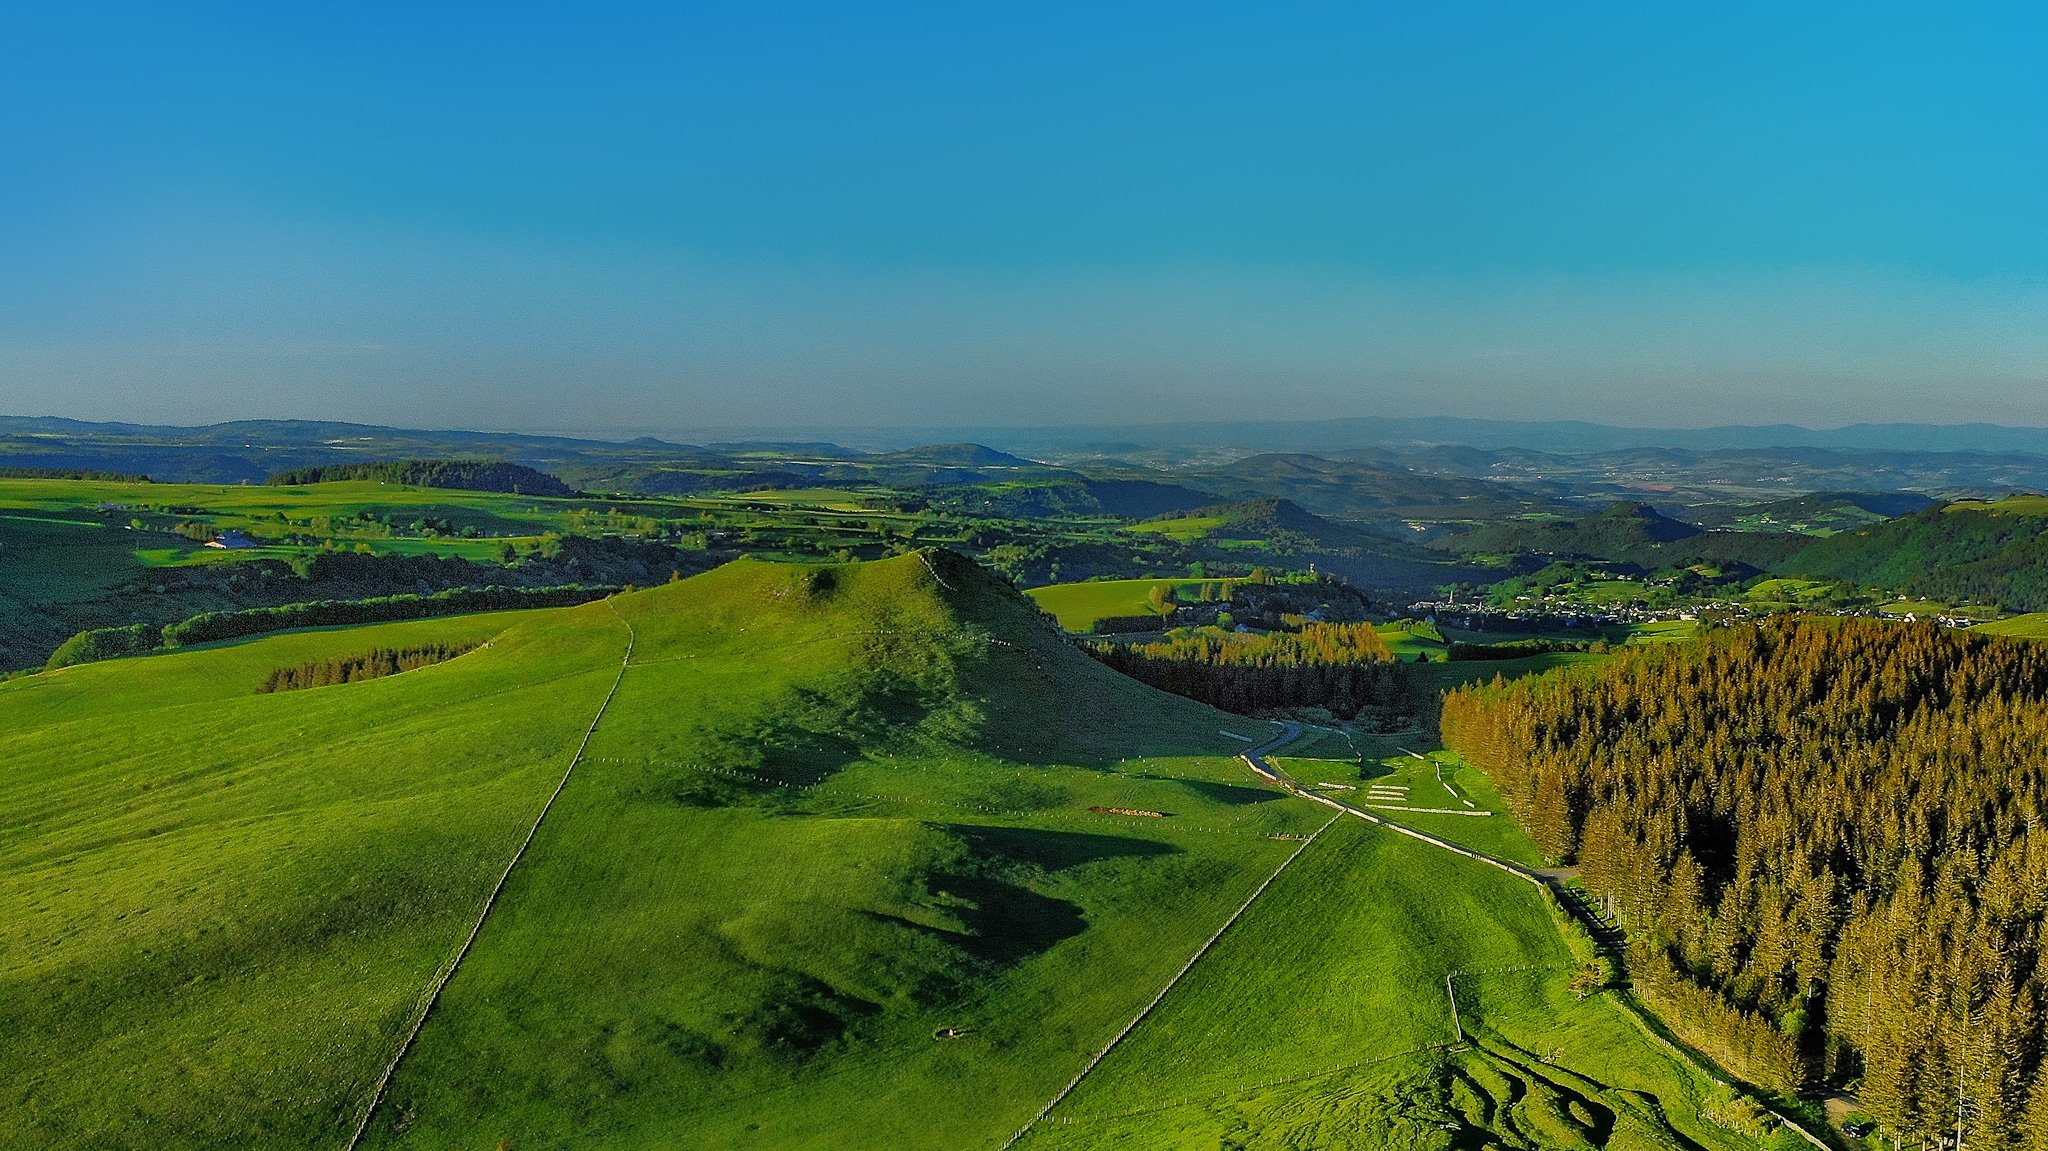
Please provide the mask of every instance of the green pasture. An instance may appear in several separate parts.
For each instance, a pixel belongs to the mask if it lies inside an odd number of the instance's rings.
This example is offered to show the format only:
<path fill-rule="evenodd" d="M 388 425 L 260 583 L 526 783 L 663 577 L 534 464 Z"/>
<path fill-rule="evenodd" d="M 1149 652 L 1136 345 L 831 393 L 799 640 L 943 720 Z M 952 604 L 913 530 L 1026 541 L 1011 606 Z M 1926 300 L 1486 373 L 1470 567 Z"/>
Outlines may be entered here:
<path fill-rule="evenodd" d="M 0 1145 L 44 1148 L 331 1147 L 402 1028 L 426 979 L 459 939 L 607 688 L 624 629 L 603 627 L 602 603 L 563 612 L 473 616 L 278 636 L 218 648 L 85 665 L 0 683 L 0 911 L 0 1086 Z M 255 692 L 270 667 L 391 646 L 482 640 L 492 644 L 443 665 L 358 684 L 271 696 Z"/>
<path fill-rule="evenodd" d="M 455 529 L 472 528 L 492 536 L 536 536 L 543 532 L 625 528 L 652 515 L 673 515 L 677 506 L 644 500 L 559 499 L 520 494 L 475 492 L 366 481 L 352 481 L 285 487 L 253 485 L 146 484 L 64 480 L 0 479 L 0 513 L 48 513 L 124 525 L 130 518 L 165 519 L 203 518 L 218 529 L 244 529 L 256 536 L 274 536 L 289 531 L 355 539 L 348 525 L 335 522 L 367 512 L 413 518 L 430 517 L 448 520 Z M 325 521 L 310 528 L 285 521 Z"/>
<path fill-rule="evenodd" d="M 1696 621 L 1680 620 L 1654 621 L 1630 625 L 1627 642 L 1633 644 L 1649 644 L 1681 642 L 1696 638 L 1700 631 L 1700 626 Z"/>
<path fill-rule="evenodd" d="M 1021 1121 L 1283 857 L 1316 820 L 1314 806 L 1250 786 L 1219 726 L 1258 736 L 1268 729 L 1125 681 L 1032 625 L 1032 608 L 970 566 L 940 572 L 911 556 L 831 570 L 752 563 L 582 608 L 309 632 L 72 668 L 0 684 L 0 909 L 11 929 L 0 942 L 0 1144 L 58 1148 L 339 1146 L 436 967 L 450 956 L 610 688 L 633 623 L 635 657 L 585 759 L 377 1114 L 372 1146 L 534 1145 L 759 1147 L 972 1146 Z M 389 646 L 491 640 L 455 661 L 384 679 L 270 696 L 254 692 L 270 667 Z M 1161 811 L 1163 819 L 1088 811 L 1091 806 Z"/>
<path fill-rule="evenodd" d="M 1426 655 L 1431 661 L 1445 658 L 1449 646 L 1444 633 L 1434 624 L 1412 620 L 1404 620 L 1376 626 L 1375 631 L 1386 643 L 1396 658 L 1405 662 L 1414 662 L 1418 655 Z"/>
<path fill-rule="evenodd" d="M 992 590 L 966 615 L 1017 646 L 950 652 L 959 635 L 916 557 L 837 569 L 822 598 L 787 567 L 751 562 L 615 602 L 639 632 L 634 661 L 585 765 L 505 896 L 512 913 L 491 922 L 393 1086 L 389 1114 L 373 1128 L 372 1146 L 518 1145 L 739 1148 L 992 1146 L 1063 1080 L 1279 861 L 1316 818 L 1312 805 L 1251 786 L 1217 728 L 1245 722 L 1139 688 L 1029 626 L 1029 608 Z M 888 677 L 925 682 L 873 707 L 904 709 L 857 741 L 799 730 Z M 1089 812 L 1089 806 L 1161 811 L 1164 819 Z M 835 712 L 832 733 L 860 722 Z"/>
<path fill-rule="evenodd" d="M 1052 585 L 1030 589 L 1026 593 L 1044 610 L 1054 615 L 1066 631 L 1078 633 L 1090 631 L 1100 619 L 1112 617 L 1157 614 L 1149 598 L 1155 587 L 1168 587 L 1181 602 L 1203 602 L 1228 598 L 1230 586 L 1243 579 L 1213 579 L 1205 580 L 1162 578 L 1155 579 L 1104 580 Z"/>
<path fill-rule="evenodd" d="M 1126 526 L 1124 530 L 1135 533 L 1163 535 L 1174 540 L 1185 542 L 1201 539 L 1211 531 L 1230 522 L 1225 516 L 1177 518 L 1137 523 Z"/>
<path fill-rule="evenodd" d="M 1364 762 L 1355 760 L 1284 758 L 1278 760 L 1292 776 L 1304 782 L 1349 784 L 1354 790 L 1330 790 L 1332 796 L 1373 810 L 1375 814 L 1495 856 L 1536 868 L 1548 865 L 1509 812 L 1490 779 L 1424 735 L 1404 736 L 1357 733 L 1352 738 Z M 1371 792 L 1373 785 L 1405 789 L 1405 799 L 1396 801 L 1376 799 Z M 1435 815 L 1433 811 L 1483 811 L 1484 815 Z"/>
<path fill-rule="evenodd" d="M 61 669 L 0 685 L 0 1035 L 0 1145 L 48 1148 L 341 1147 L 424 1000 L 585 737 L 589 745 L 373 1114 L 363 1145 L 384 1148 L 993 1148 L 1057 1092 L 1327 818 L 1327 809 L 1257 784 L 1220 729 L 1263 740 L 1274 726 L 1218 712 L 1122 678 L 1040 627 L 1033 603 L 958 556 L 921 552 L 869 564 L 785 565 L 754 561 L 582 607 L 301 632 Z M 1176 1092 L 1232 1091 L 1255 1073 L 1317 1075 L 1296 1088 L 1094 1129 L 1135 1146 L 1217 1145 L 1223 1131 L 1297 1142 L 1302 1115 L 1360 1132 L 1416 1132 L 1409 1063 L 1329 1071 L 1443 1036 L 1449 1011 L 1435 993 L 1446 969 L 1539 964 L 1505 983 L 1474 982 L 1466 1019 L 1482 1046 L 1447 1059 L 1492 1100 L 1537 1124 L 1590 1107 L 1634 1115 L 1626 1091 L 1647 1091 L 1703 1149 L 1729 1145 L 1694 1125 L 1693 1083 L 1620 1026 L 1602 997 L 1577 1006 L 1561 995 L 1570 953 L 1540 901 L 1503 875 L 1346 820 L 1314 844 L 1055 1116 L 1087 1119 Z M 430 642 L 484 643 L 459 659 L 386 678 L 265 696 L 254 690 L 273 666 Z M 1294 749 L 1351 776 L 1392 749 L 1320 729 Z M 1030 1138 L 1096 1147 L 1080 1123 L 1046 1125 Z M 1549 1071 L 1516 1053 L 1566 1051 Z"/>
<path fill-rule="evenodd" d="M 1970 630 L 1988 634 L 2031 639 L 2048 639 L 2048 613 L 2029 613 L 1991 622 L 1974 625 Z"/>
<path fill-rule="evenodd" d="M 1567 987 L 1575 961 L 1538 889 L 1505 873 L 1346 817 L 1334 824 L 1272 885 L 1138 1027 L 1019 1145 L 1024 1148 L 1372 1147 L 1452 1149 L 1481 1147 L 1731 1149 L 1754 1145 L 1699 1118 L 1716 1089 L 1690 1065 L 1649 1041 L 1608 992 L 1576 1003 Z M 1461 1023 L 1455 1030 L 1445 978 L 1453 973 Z"/>
<path fill-rule="evenodd" d="M 2048 516 L 2048 495 L 2028 494 L 2005 496 L 1997 501 L 1970 499 L 1957 499 L 1943 509 L 1947 512 L 1981 512 L 2027 516 Z"/>
<path fill-rule="evenodd" d="M 819 510 L 850 513 L 870 512 L 869 505 L 879 496 L 888 496 L 886 492 L 867 492 L 838 488 L 806 488 L 766 490 L 742 493 L 724 497 L 693 496 L 693 502 L 710 505 L 741 504 L 763 504 L 796 509 Z"/>

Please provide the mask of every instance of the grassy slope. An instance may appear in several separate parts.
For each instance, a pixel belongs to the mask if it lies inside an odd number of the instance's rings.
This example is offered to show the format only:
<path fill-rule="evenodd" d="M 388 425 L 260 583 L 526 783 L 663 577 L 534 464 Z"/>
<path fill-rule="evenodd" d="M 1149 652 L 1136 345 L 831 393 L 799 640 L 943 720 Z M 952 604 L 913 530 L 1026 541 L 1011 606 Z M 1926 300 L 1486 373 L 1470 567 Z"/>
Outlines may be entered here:
<path fill-rule="evenodd" d="M 449 953 L 600 700 L 624 637 L 603 603 L 561 612 L 469 617 L 280 636 L 227 647 L 84 666 L 0 684 L 0 922 L 0 1097 L 0 1145 L 109 1148 L 220 1145 L 287 1148 L 327 1144 L 361 1100 L 430 971 Z M 366 683 L 269 696 L 254 692 L 268 668 L 372 647 L 495 637 L 492 646 L 439 666 Z"/>
<path fill-rule="evenodd" d="M 1204 584 L 1224 588 L 1243 580 L 1133 579 L 1129 580 L 1106 580 L 1054 585 L 1030 589 L 1027 593 L 1042 609 L 1054 615 L 1068 632 L 1088 632 L 1098 620 L 1109 617 L 1157 614 L 1147 598 L 1155 586 L 1166 586 L 1189 601 L 1201 598 Z"/>
<path fill-rule="evenodd" d="M 292 634 L 207 650 L 84 666 L 0 686 L 0 803 L 21 817 L 0 831 L 0 914 L 27 927 L 0 940 L 0 1031 L 27 1038 L 0 1053 L 0 1143 L 60 1147 L 337 1145 L 434 966 L 451 952 L 609 685 L 630 619 L 636 654 L 590 750 L 378 1111 L 371 1146 L 954 1147 L 995 1143 L 1063 1084 L 1275 865 L 1323 811 L 1250 786 L 1217 727 L 1258 735 L 1259 725 L 1143 688 L 1074 653 L 1019 596 L 945 555 L 828 569 L 750 563 L 584 608 Z M 1306 1049 L 1260 1060 L 1382 1053 L 1431 1018 L 1419 993 L 1379 1030 L 1350 999 L 1359 981 L 1430 982 L 1448 957 L 1540 952 L 1518 898 L 1457 877 L 1453 857 L 1389 858 L 1362 827 L 1343 827 L 1270 892 L 1278 951 L 1197 974 L 1267 995 L 1261 1037 L 1307 1037 Z M 1662 1079 L 1657 1056 L 1533 975 L 1526 991 L 1496 992 L 1503 1032 L 1630 1064 L 1674 1107 L 1692 1086 Z M 270 666 L 386 645 L 487 636 L 494 644 L 449 663 L 388 679 L 267 697 L 248 694 Z M 1238 1134 L 1299 1143 L 1301 1116 L 1402 1111 L 1415 1085 L 1366 1077 L 1290 1088 L 1286 1104 L 1229 1120 Z M 1533 1080 L 1490 1063 L 1465 1074 L 1495 1085 Z M 1090 805 L 1165 811 L 1167 820 L 1088 812 Z M 1213 1080 L 1208 1040 L 1181 1060 Z M 1138 1126 L 1138 1146 L 1179 1128 Z"/>
<path fill-rule="evenodd" d="M 965 563 L 934 573 L 916 556 L 831 570 L 748 563 L 616 601 L 640 633 L 634 663 L 581 768 L 398 1077 L 373 1129 L 371 1146 L 743 1147 L 960 1146 L 993 1141 L 1028 1115 L 1278 862 L 1290 846 L 1267 836 L 1312 827 L 1313 808 L 1239 785 L 1244 773 L 1214 729 L 1229 718 L 1113 676 L 1042 628 L 1029 605 Z M 1094 814 L 1089 805 L 1170 811 L 1166 821 Z M 966 1029 L 966 1038 L 935 1040 L 938 1028 Z"/>
<path fill-rule="evenodd" d="M 2033 639 L 2048 638 L 2048 613 L 2032 613 L 1974 626 L 1970 630 L 1990 634 Z"/>
<path fill-rule="evenodd" d="M 1730 1148 L 1748 1145 L 1697 1119 L 1710 1085 L 1688 1067 L 1649 1044 L 1615 1005 L 1600 997 L 1576 1004 L 1566 988 L 1573 960 L 1535 889 L 1498 871 L 1346 818 L 1314 843 L 1167 998 L 1028 1139 L 1024 1147 L 1239 1148 L 1358 1147 Z M 1453 1040 L 1444 976 L 1456 969 L 1463 1027 L 1477 1042 L 1461 1053 L 1419 1049 Z"/>

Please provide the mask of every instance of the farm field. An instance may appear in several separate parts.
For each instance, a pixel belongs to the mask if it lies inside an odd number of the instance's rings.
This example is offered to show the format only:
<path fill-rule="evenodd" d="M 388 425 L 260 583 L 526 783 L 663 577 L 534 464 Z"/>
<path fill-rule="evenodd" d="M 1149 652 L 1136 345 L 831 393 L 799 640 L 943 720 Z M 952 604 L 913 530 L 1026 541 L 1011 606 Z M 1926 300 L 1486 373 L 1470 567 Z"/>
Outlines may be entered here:
<path fill-rule="evenodd" d="M 1358 758 L 1337 758 L 1341 750 L 1328 742 L 1305 747 L 1329 758 L 1274 756 L 1274 762 L 1304 784 L 1325 783 L 1345 786 L 1330 793 L 1393 821 L 1531 868 L 1548 866 L 1526 833 L 1515 822 L 1489 778 L 1419 732 L 1411 736 L 1356 734 L 1349 740 Z M 1447 811 L 1485 814 L 1440 814 Z"/>
<path fill-rule="evenodd" d="M 1075 633 L 1088 633 L 1103 618 L 1159 614 L 1148 599 L 1156 587 L 1166 587 L 1184 602 L 1201 602 L 1226 598 L 1230 585 L 1244 581 L 1228 579 L 1161 579 L 1106 580 L 1052 585 L 1029 589 L 1026 593 L 1044 610 L 1054 615 L 1065 630 Z"/>
<path fill-rule="evenodd" d="M 624 637 L 600 602 L 575 612 L 466 617 L 271 637 L 258 642 L 76 667 L 0 685 L 0 806 L 10 813 L 0 841 L 0 996 L 0 1145 L 54 1148 L 329 1146 L 402 1027 L 427 977 L 446 956 L 561 769 L 606 687 Z M 436 667 L 339 688 L 257 695 L 269 668 L 391 645 L 482 640 L 492 645 Z"/>
<path fill-rule="evenodd" d="M 1189 516 L 1153 521 L 1147 521 L 1129 525 L 1124 530 L 1135 533 L 1153 533 L 1184 541 L 1199 539 L 1205 536 L 1211 531 L 1230 522 L 1226 516 Z"/>

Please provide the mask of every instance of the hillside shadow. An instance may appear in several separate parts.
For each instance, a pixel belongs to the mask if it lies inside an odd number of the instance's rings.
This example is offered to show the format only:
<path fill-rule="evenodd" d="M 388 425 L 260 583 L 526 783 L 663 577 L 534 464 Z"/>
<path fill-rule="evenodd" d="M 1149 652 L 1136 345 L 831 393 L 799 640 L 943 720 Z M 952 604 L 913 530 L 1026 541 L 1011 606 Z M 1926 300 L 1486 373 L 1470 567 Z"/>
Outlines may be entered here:
<path fill-rule="evenodd" d="M 1213 781 L 1180 779 L 1181 786 L 1201 797 L 1215 802 L 1231 806 L 1243 806 L 1274 801 L 1285 797 L 1281 792 Z"/>
<path fill-rule="evenodd" d="M 1087 925 L 1080 905 L 1038 893 L 1018 885 L 986 876 L 956 875 L 934 875 L 929 882 L 934 893 L 968 902 L 966 906 L 953 906 L 949 910 L 968 930 L 967 934 L 943 932 L 950 943 L 977 959 L 1004 966 L 1018 963 L 1086 930 Z"/>
<path fill-rule="evenodd" d="M 982 858 L 1035 867 L 1049 873 L 1100 861 L 1121 858 L 1147 858 L 1181 853 L 1181 847 L 1151 840 L 1100 834 L 980 825 L 949 825 L 945 829 Z"/>

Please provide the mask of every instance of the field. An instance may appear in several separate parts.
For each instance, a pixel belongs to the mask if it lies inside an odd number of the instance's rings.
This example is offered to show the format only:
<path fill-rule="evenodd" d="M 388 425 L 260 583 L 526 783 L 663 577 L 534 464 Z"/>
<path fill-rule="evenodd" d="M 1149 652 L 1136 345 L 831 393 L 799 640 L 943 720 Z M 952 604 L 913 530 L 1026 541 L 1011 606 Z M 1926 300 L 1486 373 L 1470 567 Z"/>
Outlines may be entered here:
<path fill-rule="evenodd" d="M 1947 512 L 1981 512 L 2028 516 L 2048 516 L 2048 496 L 2033 494 L 2010 495 L 1995 501 L 1960 499 L 1953 501 L 1943 510 Z"/>
<path fill-rule="evenodd" d="M 49 1147 L 304 1146 L 340 1143 L 439 964 L 450 955 L 606 696 L 633 628 L 635 659 L 582 765 L 380 1109 L 372 1143 L 470 1146 L 477 1130 L 589 1132 L 591 1100 L 605 1099 L 605 1145 L 842 1146 L 853 1115 L 935 1148 L 975 1141 L 1014 1122 L 1287 854 L 1316 817 L 1309 805 L 1249 788 L 1217 727 L 1261 729 L 1117 678 L 1040 629 L 1041 647 L 984 648 L 932 594 L 922 559 L 857 567 L 821 605 L 814 570 L 755 564 L 581 608 L 285 635 L 205 650 L 89 665 L 0 685 L 8 830 L 0 840 L 5 982 L 0 1143 Z M 261 697 L 253 690 L 268 668 L 387 644 L 484 639 L 491 645 L 443 665 L 365 683 Z M 1023 683 L 1013 709 L 961 692 Z M 946 1093 L 967 1079 L 990 1088 L 965 1112 Z M 1022 601 L 1007 600 L 1005 628 L 1035 628 Z M 1089 806 L 1169 811 L 1168 820 L 1100 814 Z M 945 1026 L 972 1031 L 953 1043 L 931 1038 Z"/>
<path fill-rule="evenodd" d="M 622 635 L 501 614 L 282 636 L 250 644 L 78 667 L 0 684 L 0 804 L 10 813 L 0 843 L 0 1032 L 0 1144 L 25 1147 L 330 1146 L 430 974 L 467 922 L 603 694 Z M 434 668 L 345 687 L 262 696 L 254 690 L 270 667 L 390 645 L 492 639 L 492 646 Z"/>
<path fill-rule="evenodd" d="M 1044 610 L 1054 615 L 1066 631 L 1077 633 L 1089 632 L 1099 620 L 1112 617 L 1159 614 L 1149 598 L 1154 588 L 1167 587 L 1183 602 L 1202 602 L 1227 598 L 1229 586 L 1243 580 L 1131 579 L 1059 584 L 1029 589 L 1027 593 Z"/>
<path fill-rule="evenodd" d="M 1444 633 L 1434 624 L 1405 620 L 1399 622 L 1381 625 L 1375 629 L 1398 660 L 1415 661 L 1418 656 L 1426 656 L 1429 660 L 1436 661 L 1446 658 L 1448 646 Z"/>
<path fill-rule="evenodd" d="M 2048 639 L 2048 613 L 2031 613 L 1973 626 L 1970 630 L 1989 634 L 2032 639 Z"/>
<path fill-rule="evenodd" d="M 1020 596 L 967 561 L 936 551 L 851 566 L 736 562 L 707 575 L 574 608 L 314 631 L 76 667 L 0 684 L 0 912 L 1 1144 L 59 1148 L 342 1146 L 510 860 L 520 860 L 368 1120 L 365 1147 L 995 1148 L 1062 1088 L 1330 815 L 1326 809 L 1257 785 L 1234 752 L 1277 729 L 1144 688 L 1077 652 Z M 1662 1121 L 1709 1149 L 1734 1146 L 1695 1119 L 1700 1086 L 1603 1001 L 1571 1002 L 1567 945 L 1534 889 L 1347 819 L 1324 833 L 1029 1141 L 1092 1147 L 1090 1131 L 1148 1147 L 1243 1137 L 1245 1146 L 1299 1145 L 1307 1126 L 1452 1148 L 1414 1123 L 1428 1091 L 1473 1131 L 1579 1131 L 1586 1146 L 1667 1146 Z M 359 683 L 259 696 L 268 669 L 385 646 L 488 642 L 444 664 Z M 1319 730 L 1288 766 L 1358 780 L 1358 751 L 1381 782 L 1435 778 L 1388 741 Z M 1080 1121 L 1293 1074 L 1317 1078 L 1091 1128 Z M 1453 967 L 1478 1048 L 1402 1055 L 1445 1038 L 1450 1013 L 1436 990 Z M 1518 851 L 1505 817 L 1434 817 L 1502 854 Z M 1475 772 L 1454 769 L 1455 786 L 1482 806 L 1498 802 Z"/>
<path fill-rule="evenodd" d="M 1229 522 L 1228 518 L 1220 516 L 1180 517 L 1162 520 L 1148 521 L 1130 525 L 1124 530 L 1136 533 L 1151 533 L 1160 534 L 1176 540 L 1188 541 L 1202 538 L 1215 528 L 1223 526 Z"/>
<path fill-rule="evenodd" d="M 1654 1045 L 1607 993 L 1576 1003 L 1566 986 L 1575 963 L 1537 889 L 1493 869 L 1345 817 L 1322 834 L 1145 1020 L 1019 1145 L 1026 1148 L 1357 1147 L 1734 1148 L 1754 1145 L 1699 1118 L 1716 1089 L 1692 1067 Z M 1458 993 L 1457 1026 L 1446 989 L 1447 975 Z"/>

